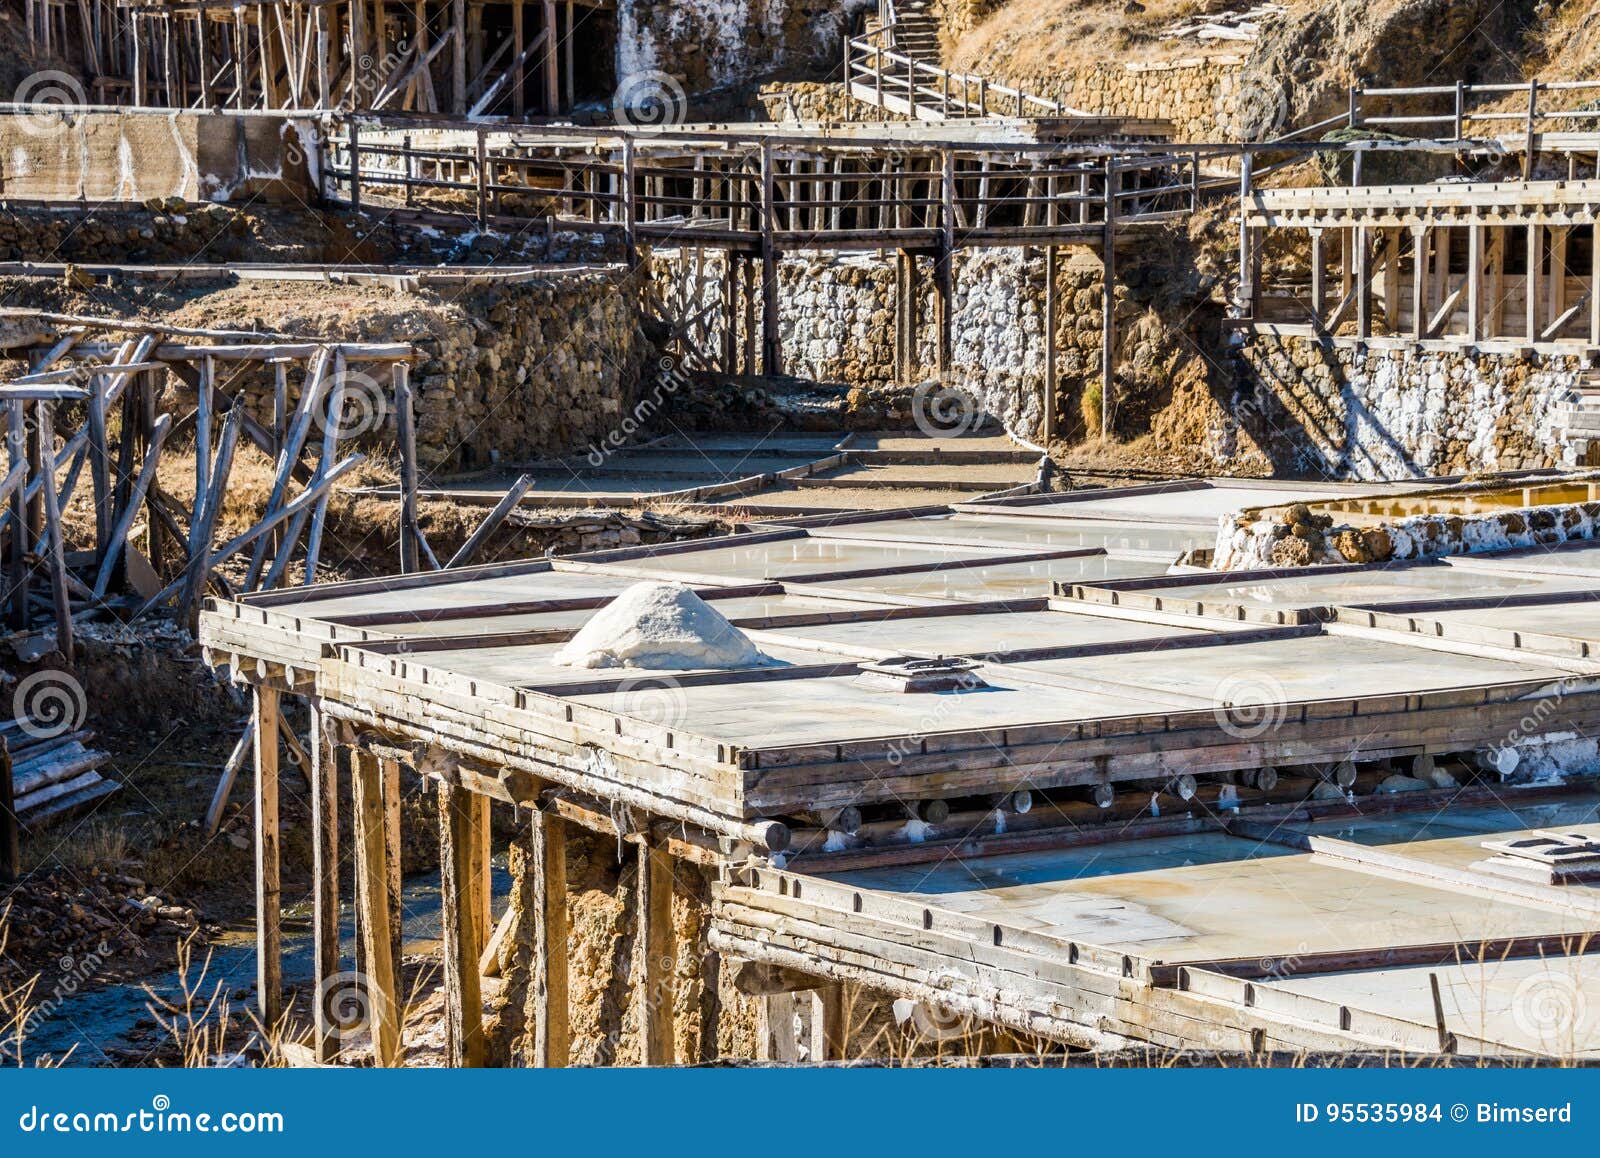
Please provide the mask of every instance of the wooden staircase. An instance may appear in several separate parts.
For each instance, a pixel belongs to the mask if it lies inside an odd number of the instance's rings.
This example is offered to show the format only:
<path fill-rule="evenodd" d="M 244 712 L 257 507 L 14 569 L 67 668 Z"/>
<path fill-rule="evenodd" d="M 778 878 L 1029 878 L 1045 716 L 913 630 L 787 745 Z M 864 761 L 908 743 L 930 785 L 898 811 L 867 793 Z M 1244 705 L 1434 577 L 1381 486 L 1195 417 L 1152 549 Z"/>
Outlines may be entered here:
<path fill-rule="evenodd" d="M 845 82 L 852 97 L 907 119 L 937 122 L 960 118 L 1085 116 L 1057 101 L 998 84 L 977 75 L 951 72 L 942 65 L 942 43 L 939 21 L 928 11 L 928 0 L 881 0 L 877 16 L 868 22 L 863 36 L 846 41 Z"/>
<path fill-rule="evenodd" d="M 942 46 L 939 22 L 927 9 L 927 0 L 900 0 L 893 10 L 895 18 L 890 31 L 890 45 L 894 51 L 919 62 L 934 65 L 942 64 Z"/>

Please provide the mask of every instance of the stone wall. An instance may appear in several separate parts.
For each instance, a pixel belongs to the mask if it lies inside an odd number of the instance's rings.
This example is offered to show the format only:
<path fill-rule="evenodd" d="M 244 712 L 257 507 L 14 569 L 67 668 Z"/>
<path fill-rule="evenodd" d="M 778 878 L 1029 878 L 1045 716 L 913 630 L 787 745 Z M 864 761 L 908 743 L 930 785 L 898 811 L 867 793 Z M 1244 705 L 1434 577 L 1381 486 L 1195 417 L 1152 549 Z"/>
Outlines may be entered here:
<path fill-rule="evenodd" d="M 893 112 L 854 98 L 842 83 L 782 82 L 762 86 L 756 96 L 769 120 L 780 123 L 891 123 L 903 120 Z"/>
<path fill-rule="evenodd" d="M 1600 526 L 1600 503 L 1583 502 L 1463 515 L 1427 514 L 1395 519 L 1382 525 L 1357 527 L 1336 523 L 1331 515 L 1317 514 L 1303 504 L 1260 512 L 1246 512 L 1221 516 L 1213 565 L 1229 570 L 1409 560 L 1538 546 L 1550 547 L 1569 541 L 1592 540 Z"/>
<path fill-rule="evenodd" d="M 426 466 L 459 469 L 583 452 L 630 422 L 634 408 L 653 386 L 654 354 L 637 300 L 618 267 L 576 267 L 525 278 L 487 278 L 453 290 L 398 291 L 370 286 L 296 281 L 185 286 L 177 293 L 132 282 L 101 292 L 103 313 L 113 307 L 132 315 L 160 318 L 175 326 L 252 328 L 333 342 L 413 342 L 422 353 L 412 369 L 419 456 Z M 343 427 L 352 448 L 394 452 L 394 420 L 389 369 L 352 362 L 347 371 Z M 0 279 L 0 291 L 11 306 L 68 311 L 81 301 L 58 279 Z M 218 382 L 229 393 L 242 390 L 254 416 L 270 426 L 273 404 L 272 371 L 262 366 L 235 378 L 232 368 Z M 193 392 L 170 384 L 163 404 L 181 414 L 193 405 Z M 298 401 L 302 377 L 297 368 L 288 379 L 291 405 Z"/>
<path fill-rule="evenodd" d="M 1281 472 L 1366 480 L 1381 480 L 1573 464 L 1573 450 L 1552 426 L 1559 407 L 1577 392 L 1581 368 L 1577 358 L 1539 358 L 1458 350 L 1395 350 L 1326 344 L 1310 338 L 1262 336 L 1251 340 L 1237 351 L 1239 389 L 1232 406 L 1241 429 Z M 1219 456 L 1226 457 L 1231 447 L 1217 446 Z"/>
<path fill-rule="evenodd" d="M 1076 109 L 1095 114 L 1164 119 L 1172 122 L 1175 138 L 1181 141 L 1238 140 L 1245 120 L 1255 121 L 1258 110 L 1245 117 L 1239 110 L 1241 101 L 1252 108 L 1260 102 L 1240 89 L 1241 56 L 1215 56 L 1146 63 L 1101 62 L 1084 71 L 1041 76 L 1005 77 L 1004 81 L 1027 92 L 1059 100 Z M 1268 118 L 1279 114 L 1267 109 Z"/>
<path fill-rule="evenodd" d="M 1044 371 L 1044 258 L 1039 250 L 996 249 L 962 252 L 956 256 L 950 385 L 976 396 L 983 410 L 1022 437 L 1036 438 L 1041 432 Z M 896 271 L 893 261 L 870 255 L 795 254 L 786 255 L 779 267 L 779 296 L 785 372 L 794 376 L 872 390 L 894 385 Z M 1101 342 L 1102 267 L 1094 256 L 1066 249 L 1058 270 L 1060 313 L 1058 331 L 1059 429 L 1069 431 L 1078 425 L 1082 392 L 1098 380 Z M 936 335 L 931 261 L 919 259 L 919 336 L 916 380 L 936 377 Z M 680 314 L 694 301 L 694 290 L 677 253 L 657 252 L 657 275 Z M 707 250 L 698 304 L 710 305 L 722 281 L 722 255 Z M 1119 287 L 1119 317 L 1124 321 L 1125 356 L 1132 356 L 1143 335 L 1134 321 L 1139 311 Z M 720 341 L 721 313 L 714 324 L 713 343 Z"/>

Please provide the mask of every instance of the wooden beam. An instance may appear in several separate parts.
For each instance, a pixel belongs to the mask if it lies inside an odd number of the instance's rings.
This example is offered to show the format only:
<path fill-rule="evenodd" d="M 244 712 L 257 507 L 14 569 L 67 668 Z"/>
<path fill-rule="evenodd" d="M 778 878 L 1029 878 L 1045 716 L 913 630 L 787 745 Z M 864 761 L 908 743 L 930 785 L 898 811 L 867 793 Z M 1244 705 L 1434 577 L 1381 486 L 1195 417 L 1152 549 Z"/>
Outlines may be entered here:
<path fill-rule="evenodd" d="M 1483 272 L 1484 250 L 1484 225 L 1475 220 L 1468 227 L 1467 314 L 1467 341 L 1475 343 L 1484 338 L 1484 320 L 1485 314 Z"/>
<path fill-rule="evenodd" d="M 534 874 L 535 1005 L 534 1064 L 543 1067 L 564 1067 L 570 1064 L 570 1031 L 566 846 L 568 823 L 549 810 L 535 810 L 530 828 L 529 868 Z"/>
<path fill-rule="evenodd" d="M 340 947 L 337 750 L 329 733 L 319 701 L 313 700 L 310 706 L 311 725 L 308 746 L 311 758 L 312 806 L 314 971 L 317 999 L 314 1013 L 315 1029 L 314 1048 L 317 1061 L 334 1063 L 340 1051 L 340 1033 L 335 1011 L 329 1006 L 331 979 L 340 973 L 341 956 Z"/>
<path fill-rule="evenodd" d="M 400 967 L 403 942 L 403 866 L 401 856 L 402 837 L 401 812 L 401 763 L 391 758 L 379 760 L 382 777 L 385 860 L 387 872 L 384 884 L 390 920 L 391 958 L 397 973 Z"/>
<path fill-rule="evenodd" d="M 259 685 L 253 691 L 255 794 L 255 840 L 257 936 L 257 1002 L 262 1021 L 270 1029 L 277 1025 L 282 1015 L 281 908 L 279 809 L 279 757 L 280 693 L 272 687 Z"/>
<path fill-rule="evenodd" d="M 673 870 L 670 855 L 651 842 L 638 845 L 636 953 L 638 957 L 636 972 L 639 985 L 636 995 L 642 1065 L 670 1065 L 674 1060 L 674 981 L 677 947 L 672 915 Z"/>
<path fill-rule="evenodd" d="M 477 911 L 482 897 L 475 883 L 479 835 L 476 830 L 480 813 L 466 790 L 448 782 L 439 783 L 440 832 L 448 1062 L 453 1067 L 482 1067 L 487 1061 L 487 1044 L 483 1029 L 481 984 L 478 972 L 478 955 L 483 939 L 478 930 L 484 916 Z"/>
<path fill-rule="evenodd" d="M 402 1062 L 401 1029 L 402 1015 L 392 937 L 389 898 L 389 865 L 382 766 L 376 756 L 360 748 L 350 749 L 356 867 L 357 903 L 365 969 L 365 989 L 367 993 L 375 1066 L 393 1068 Z"/>

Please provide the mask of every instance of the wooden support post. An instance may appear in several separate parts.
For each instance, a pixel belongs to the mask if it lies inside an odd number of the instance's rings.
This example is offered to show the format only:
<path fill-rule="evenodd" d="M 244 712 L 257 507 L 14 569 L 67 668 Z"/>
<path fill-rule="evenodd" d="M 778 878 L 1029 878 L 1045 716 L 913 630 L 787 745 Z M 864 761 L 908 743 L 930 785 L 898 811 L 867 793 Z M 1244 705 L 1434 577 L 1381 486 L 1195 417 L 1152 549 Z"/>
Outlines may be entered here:
<path fill-rule="evenodd" d="M 14 490 L 10 499 L 10 520 L 11 524 L 9 569 L 7 582 L 10 596 L 9 623 L 14 630 L 26 629 L 29 616 L 30 569 L 28 565 L 29 535 L 28 505 L 25 485 Z M 6 403 L 6 473 L 29 466 L 28 431 L 22 400 L 14 400 Z"/>
<path fill-rule="evenodd" d="M 1057 419 L 1057 332 L 1059 307 L 1057 287 L 1058 269 L 1058 246 L 1048 244 L 1045 249 L 1044 341 L 1045 347 L 1041 429 L 1045 447 L 1056 437 Z"/>
<path fill-rule="evenodd" d="M 479 949 L 484 939 L 479 930 L 486 918 L 478 911 L 482 896 L 475 884 L 480 836 L 477 829 L 480 813 L 467 790 L 449 782 L 439 784 L 439 798 L 447 1032 L 449 1064 L 455 1067 L 482 1067 L 487 1061 L 487 1045 L 483 1030 Z"/>
<path fill-rule="evenodd" d="M 1323 240 L 1325 231 L 1319 227 L 1309 229 L 1310 243 L 1311 308 L 1314 325 L 1320 329 L 1327 314 L 1326 265 L 1326 257 Z"/>
<path fill-rule="evenodd" d="M 1372 284 L 1370 230 L 1364 226 L 1356 226 L 1353 232 L 1353 241 L 1355 268 L 1356 312 L 1359 338 L 1364 340 L 1370 337 L 1372 332 Z"/>
<path fill-rule="evenodd" d="M 1467 337 L 1470 342 L 1480 341 L 1484 336 L 1484 225 L 1479 221 L 1474 221 L 1468 228 L 1468 328 Z"/>
<path fill-rule="evenodd" d="M 465 115 L 469 106 L 467 87 L 467 28 L 465 0 L 450 0 L 451 22 L 454 33 L 451 51 L 452 56 L 451 91 L 452 112 L 458 116 Z"/>
<path fill-rule="evenodd" d="M 1252 249 L 1254 240 L 1252 227 L 1248 224 L 1248 213 L 1252 190 L 1252 154 L 1247 151 L 1240 156 L 1240 193 L 1241 197 L 1239 246 L 1240 284 L 1238 299 L 1238 308 L 1242 317 L 1251 318 L 1255 317 L 1256 288 L 1253 282 L 1254 263 Z M 1108 195 L 1107 204 L 1108 237 L 1110 230 L 1110 222 L 1115 206 L 1115 198 Z M 1112 162 L 1107 162 L 1108 186 L 1111 182 Z"/>
<path fill-rule="evenodd" d="M 673 875 L 670 855 L 649 841 L 638 844 L 636 951 L 639 959 L 636 972 L 640 986 L 635 996 L 643 1065 L 669 1065 L 674 1061 L 674 979 L 677 949 L 672 916 Z"/>
<path fill-rule="evenodd" d="M 391 1068 L 401 1063 L 401 1009 L 398 992 L 397 963 L 393 955 L 388 887 L 389 872 L 382 770 L 377 757 L 359 747 L 350 749 L 357 895 L 367 997 L 376 1067 Z"/>
<path fill-rule="evenodd" d="M 1107 159 L 1105 169 L 1106 183 L 1104 203 L 1104 226 L 1102 242 L 1103 275 L 1101 380 L 1102 384 L 1101 438 L 1110 439 L 1115 388 L 1117 330 L 1115 315 L 1115 226 L 1117 206 L 1116 191 L 1118 172 L 1115 159 Z"/>
<path fill-rule="evenodd" d="M 380 760 L 382 782 L 385 860 L 387 874 L 384 883 L 388 908 L 392 959 L 397 975 L 400 968 L 404 936 L 403 887 L 403 866 L 401 858 L 402 831 L 401 802 L 401 764 L 397 761 L 385 758 Z"/>
<path fill-rule="evenodd" d="M 1383 273 L 1384 295 L 1384 318 L 1386 330 L 1391 334 L 1398 330 L 1400 314 L 1401 252 L 1402 231 L 1398 228 L 1385 229 L 1386 256 Z"/>
<path fill-rule="evenodd" d="M 43 484 L 40 488 L 43 498 L 51 592 L 57 629 L 57 649 L 69 665 L 75 656 L 73 625 L 65 553 L 64 534 L 58 501 L 52 403 L 40 399 L 36 404 L 36 418 L 39 453 L 39 475 Z M 13 527 L 13 535 L 20 529 Z"/>
<path fill-rule="evenodd" d="M 534 938 L 536 951 L 534 1053 L 535 1065 L 543 1067 L 566 1067 L 570 1062 L 570 1021 L 568 967 L 568 935 L 566 848 L 566 822 L 551 811 L 535 811 L 530 830 L 531 845 L 529 863 L 534 876 L 535 914 Z"/>
<path fill-rule="evenodd" d="M 1489 236 L 1487 248 L 1485 337 L 1491 339 L 1501 336 L 1504 331 L 1503 319 L 1505 290 L 1504 285 L 1506 226 L 1496 226 Z"/>
<path fill-rule="evenodd" d="M 773 152 L 770 141 L 762 141 L 760 157 L 761 195 L 762 361 L 762 372 L 770 377 L 782 374 L 782 346 L 779 310 L 778 255 L 774 234 L 777 227 L 775 198 L 776 186 Z"/>
<path fill-rule="evenodd" d="M 340 1047 L 339 1027 L 330 1004 L 329 980 L 339 974 L 341 961 L 340 942 L 337 752 L 318 700 L 310 704 L 311 727 L 307 745 L 311 758 L 313 881 L 314 973 L 317 998 L 315 1010 L 315 1055 L 319 1062 L 330 1063 L 336 1060 Z"/>
<path fill-rule="evenodd" d="M 403 575 L 420 571 L 420 527 L 417 509 L 418 499 L 418 467 L 416 451 L 414 409 L 409 376 L 409 364 L 397 361 L 392 368 L 392 382 L 395 401 L 396 433 L 400 456 L 401 510 L 400 541 L 400 568 Z"/>
<path fill-rule="evenodd" d="M 1430 230 L 1427 226 L 1413 226 L 1411 230 L 1413 254 L 1413 263 L 1411 293 L 1412 322 L 1411 329 L 1412 338 L 1419 341 L 1426 336 L 1428 289 L 1430 282 L 1428 267 L 1428 257 Z"/>
<path fill-rule="evenodd" d="M 1537 223 L 1529 223 L 1526 227 L 1527 270 L 1525 279 L 1524 312 L 1525 338 L 1530 345 L 1538 341 L 1543 328 L 1540 306 L 1542 297 L 1539 287 L 1543 272 L 1543 258 L 1544 227 Z"/>
<path fill-rule="evenodd" d="M 254 821 L 256 876 L 257 944 L 257 1003 L 263 1024 L 270 1029 L 277 1025 L 282 1013 L 281 904 L 279 826 L 279 757 L 280 693 L 274 688 L 257 686 L 253 697 L 255 794 Z"/>
<path fill-rule="evenodd" d="M 1455 230 L 1449 226 L 1438 226 L 1433 229 L 1433 292 L 1429 305 L 1429 311 L 1439 310 L 1450 294 L 1450 272 L 1452 245 Z"/>
<path fill-rule="evenodd" d="M 560 45 L 557 22 L 557 7 L 554 0 L 545 0 L 544 6 L 546 35 L 544 49 L 545 111 L 548 116 L 556 116 L 561 110 L 561 91 L 559 61 Z"/>
<path fill-rule="evenodd" d="M 954 149 L 946 147 L 942 153 L 941 208 L 941 243 L 935 259 L 936 347 L 936 367 L 941 378 L 952 370 L 952 345 L 954 294 L 954 254 L 956 246 L 956 174 Z"/>
<path fill-rule="evenodd" d="M 521 119 L 525 114 L 524 80 L 525 71 L 522 59 L 525 41 L 524 7 L 523 0 L 512 0 L 511 6 L 512 18 L 512 76 L 510 82 L 511 115 L 515 119 Z"/>
<path fill-rule="evenodd" d="M 1565 313 L 1568 303 L 1566 278 L 1567 268 L 1568 242 L 1572 226 L 1568 225 L 1549 226 L 1549 278 L 1547 295 L 1548 314 L 1545 324 L 1552 325 Z"/>

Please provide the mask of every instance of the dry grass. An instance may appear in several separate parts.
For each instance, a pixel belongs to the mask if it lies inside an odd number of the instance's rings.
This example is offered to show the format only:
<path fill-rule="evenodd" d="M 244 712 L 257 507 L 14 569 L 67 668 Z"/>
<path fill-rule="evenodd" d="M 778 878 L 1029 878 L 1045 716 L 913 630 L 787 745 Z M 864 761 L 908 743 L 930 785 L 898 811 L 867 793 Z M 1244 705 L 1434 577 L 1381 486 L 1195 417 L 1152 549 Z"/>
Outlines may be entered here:
<path fill-rule="evenodd" d="M 1143 12 L 1127 12 L 1125 0 L 1011 0 L 962 38 L 950 55 L 951 68 L 996 77 L 1017 79 L 1087 71 L 1099 65 L 1127 60 L 1156 61 L 1239 50 L 1238 44 L 1159 39 L 1160 32 L 1173 22 L 1196 14 L 1203 6 L 1193 0 L 1143 0 Z M 1308 0 L 1287 0 L 1291 6 Z"/>
<path fill-rule="evenodd" d="M 40 978 L 37 974 L 16 982 L 9 982 L 0 974 L 0 1066 L 51 1068 L 62 1064 L 67 1058 L 35 1059 L 30 1063 L 27 1057 L 26 1038 L 37 1008 L 35 997 Z M 0 913 L 0 960 L 5 959 L 9 930 L 10 908 L 8 904 Z"/>

